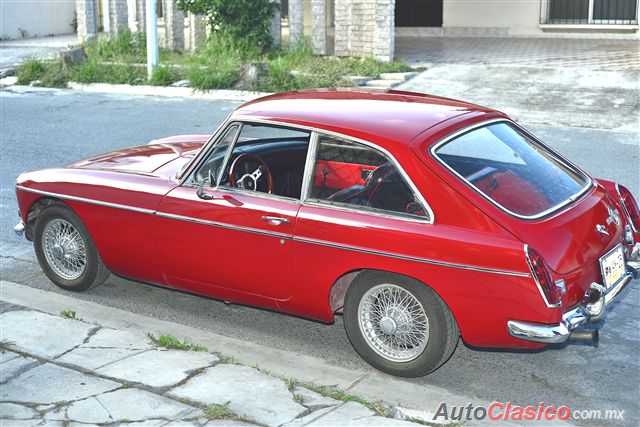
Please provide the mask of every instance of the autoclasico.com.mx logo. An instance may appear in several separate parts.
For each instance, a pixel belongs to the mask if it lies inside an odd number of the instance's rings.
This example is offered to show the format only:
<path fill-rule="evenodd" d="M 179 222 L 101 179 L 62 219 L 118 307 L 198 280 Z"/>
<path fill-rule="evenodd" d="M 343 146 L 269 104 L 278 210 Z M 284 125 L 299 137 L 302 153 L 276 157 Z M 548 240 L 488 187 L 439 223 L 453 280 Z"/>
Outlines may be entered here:
<path fill-rule="evenodd" d="M 624 410 L 612 409 L 601 410 L 597 409 L 570 409 L 567 405 L 557 406 L 548 405 L 541 401 L 538 405 L 521 406 L 508 402 L 493 402 L 487 406 L 469 403 L 465 406 L 458 406 L 441 403 L 435 412 L 432 421 L 443 423 L 457 421 L 481 420 L 504 421 L 556 421 L 579 420 L 624 420 Z"/>

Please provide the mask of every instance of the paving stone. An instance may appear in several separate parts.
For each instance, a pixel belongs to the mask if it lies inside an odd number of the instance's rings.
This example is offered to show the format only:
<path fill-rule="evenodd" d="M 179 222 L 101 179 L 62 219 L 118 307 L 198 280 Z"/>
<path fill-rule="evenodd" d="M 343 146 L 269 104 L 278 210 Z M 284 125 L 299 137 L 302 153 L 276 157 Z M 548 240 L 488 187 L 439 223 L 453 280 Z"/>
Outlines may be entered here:
<path fill-rule="evenodd" d="M 417 424 L 406 421 L 376 416 L 372 411 L 362 404 L 355 402 L 348 402 L 336 408 L 331 408 L 322 416 L 316 418 L 305 425 L 310 427 L 315 426 L 330 426 L 334 425 L 347 426 L 370 426 L 374 427 L 383 426 L 399 427 L 408 426 L 417 426 Z"/>
<path fill-rule="evenodd" d="M 316 392 L 310 390 L 304 387 L 295 387 L 293 391 L 294 396 L 300 396 L 302 399 L 302 404 L 310 410 L 315 411 L 325 407 L 338 405 L 343 402 L 324 396 Z"/>
<path fill-rule="evenodd" d="M 305 426 L 309 423 L 318 418 L 337 408 L 335 407 L 327 407 L 315 411 L 301 417 L 297 418 L 290 422 L 283 425 L 282 427 L 298 427 Z"/>
<path fill-rule="evenodd" d="M 155 347 L 144 334 L 140 334 L 136 333 L 108 328 L 103 328 L 98 331 L 85 343 L 79 346 L 83 348 L 122 348 L 132 350 L 143 350 L 150 349 Z"/>
<path fill-rule="evenodd" d="M 169 392 L 169 396 L 177 398 L 184 398 L 205 404 L 224 404 L 229 401 L 229 409 L 238 414 L 266 425 L 279 425 L 289 422 L 306 411 L 304 407 L 295 402 L 291 393 L 283 381 L 264 374 L 255 369 L 239 365 L 221 364 L 207 370 L 203 373 L 191 379 L 185 384 Z"/>
<path fill-rule="evenodd" d="M 167 351 L 155 350 L 149 350 L 106 366 L 96 371 L 100 374 L 120 379 L 129 382 L 139 382 L 154 387 L 164 387 L 171 386 L 187 378 L 188 372 L 211 365 L 219 360 L 215 355 L 205 352 L 171 350 Z"/>
<path fill-rule="evenodd" d="M 34 367 L 38 362 L 37 360 L 29 357 L 20 357 L 9 360 L 1 365 L 0 372 L 0 383 L 3 383 L 8 380 L 16 376 L 21 372 L 26 370 L 30 367 Z"/>
<path fill-rule="evenodd" d="M 249 423 L 234 420 L 212 420 L 203 425 L 210 427 L 253 427 L 257 425 Z"/>
<path fill-rule="evenodd" d="M 6 350 L 2 350 L 1 352 L 0 350 L 0 364 L 11 360 L 16 358 L 20 356 L 19 354 L 11 351 Z"/>
<path fill-rule="evenodd" d="M 67 410 L 67 416 L 69 420 L 85 423 L 108 423 L 121 420 L 136 421 L 143 421 L 153 419 L 176 419 L 202 416 L 202 411 L 185 404 L 142 390 L 132 388 L 118 390 L 73 403 Z"/>
<path fill-rule="evenodd" d="M 90 337 L 87 343 L 82 344 L 76 349 L 58 358 L 59 361 L 94 370 L 120 360 L 137 354 L 155 347 L 150 343 L 145 335 L 107 328 L 103 328 Z"/>
<path fill-rule="evenodd" d="M 119 383 L 84 374 L 62 367 L 51 364 L 45 364 L 36 367 L 9 381 L 0 388 L 0 401 L 29 402 L 43 404 L 65 401 L 71 401 L 85 398 L 121 387 Z"/>
<path fill-rule="evenodd" d="M 60 421 L 51 421 L 39 419 L 32 419 L 28 420 L 12 420 L 10 424 L 4 422 L 0 423 L 4 427 L 32 427 L 36 426 L 41 427 L 69 427 L 64 422 Z M 85 425 L 82 427 L 90 427 Z M 5 420 L 0 420 L 1 421 Z"/>
<path fill-rule="evenodd" d="M 94 348 L 80 347 L 58 358 L 58 361 L 71 364 L 82 367 L 87 369 L 96 370 L 103 367 L 131 356 L 141 353 L 146 350 L 134 350 L 123 348 Z"/>
<path fill-rule="evenodd" d="M 356 419 L 372 417 L 376 414 L 375 413 L 362 404 L 355 402 L 348 402 L 334 409 L 329 407 L 325 415 L 316 418 L 311 422 L 305 425 L 325 426 L 328 425 L 342 425 L 342 424 Z"/>
<path fill-rule="evenodd" d="M 9 341 L 12 345 L 32 354 L 45 357 L 54 358 L 83 342 L 95 326 L 79 321 L 51 315 L 35 311 L 28 310 L 6 312 L 0 315 L 0 321 L 2 325 L 3 340 Z M 30 325 L 26 329 L 24 325 Z"/>
<path fill-rule="evenodd" d="M 39 415 L 34 409 L 22 405 L 11 403 L 0 403 L 0 415 L 2 419 L 20 420 L 32 419 Z M 5 423 L 0 423 L 0 424 L 5 425 Z"/>

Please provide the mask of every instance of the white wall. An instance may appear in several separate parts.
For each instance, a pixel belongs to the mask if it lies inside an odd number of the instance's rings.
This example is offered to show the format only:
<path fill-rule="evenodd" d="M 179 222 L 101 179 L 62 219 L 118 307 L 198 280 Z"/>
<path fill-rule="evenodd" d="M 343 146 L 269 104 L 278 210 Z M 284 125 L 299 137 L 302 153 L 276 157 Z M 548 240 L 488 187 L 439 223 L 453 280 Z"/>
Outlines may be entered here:
<path fill-rule="evenodd" d="M 539 22 L 540 8 L 540 1 L 534 0 L 444 0 L 443 21 L 443 27 L 479 27 L 508 28 L 509 35 L 521 35 L 540 34 Z"/>
<path fill-rule="evenodd" d="M 64 34 L 73 34 L 72 21 L 75 16 L 76 5 L 75 0 L 0 0 L 0 35 L 7 35 L 14 39 L 24 37 L 20 30 L 26 31 L 28 37 Z"/>

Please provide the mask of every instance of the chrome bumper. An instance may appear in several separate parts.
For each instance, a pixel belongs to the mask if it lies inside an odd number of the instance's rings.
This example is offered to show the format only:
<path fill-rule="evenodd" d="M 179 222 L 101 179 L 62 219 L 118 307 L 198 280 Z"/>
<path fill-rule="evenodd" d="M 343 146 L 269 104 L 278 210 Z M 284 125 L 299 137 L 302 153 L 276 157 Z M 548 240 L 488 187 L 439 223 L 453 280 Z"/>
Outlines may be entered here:
<path fill-rule="evenodd" d="M 25 226 L 24 222 L 21 220 L 19 223 L 14 226 L 14 232 L 20 237 L 24 236 L 26 226 L 25 228 Z"/>
<path fill-rule="evenodd" d="M 610 304 L 627 284 L 631 281 L 634 275 L 630 272 L 627 272 L 622 280 L 617 284 L 609 289 L 605 289 L 602 285 L 595 283 L 591 284 L 589 293 L 590 297 L 589 301 L 581 303 L 577 306 L 564 312 L 560 323 L 556 324 L 546 324 L 511 320 L 507 322 L 508 331 L 511 336 L 525 340 L 549 344 L 566 342 L 569 338 L 572 330 L 585 323 L 590 322 L 596 322 L 604 318 L 606 311 L 606 306 Z"/>

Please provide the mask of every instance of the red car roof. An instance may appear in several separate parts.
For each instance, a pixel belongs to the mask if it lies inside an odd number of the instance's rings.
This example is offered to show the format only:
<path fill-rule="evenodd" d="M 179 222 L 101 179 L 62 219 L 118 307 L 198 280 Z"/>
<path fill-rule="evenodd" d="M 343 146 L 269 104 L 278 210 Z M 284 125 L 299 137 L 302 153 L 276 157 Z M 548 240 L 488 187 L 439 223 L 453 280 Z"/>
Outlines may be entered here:
<path fill-rule="evenodd" d="M 441 97 L 417 93 L 391 90 L 346 89 L 318 89 L 289 92 L 267 96 L 249 102 L 236 109 L 233 117 L 263 119 L 315 127 L 365 139 L 384 139 L 405 144 L 410 142 L 425 130 L 450 119 L 465 114 L 474 113 L 482 115 L 495 112 L 495 110 L 464 102 Z"/>

